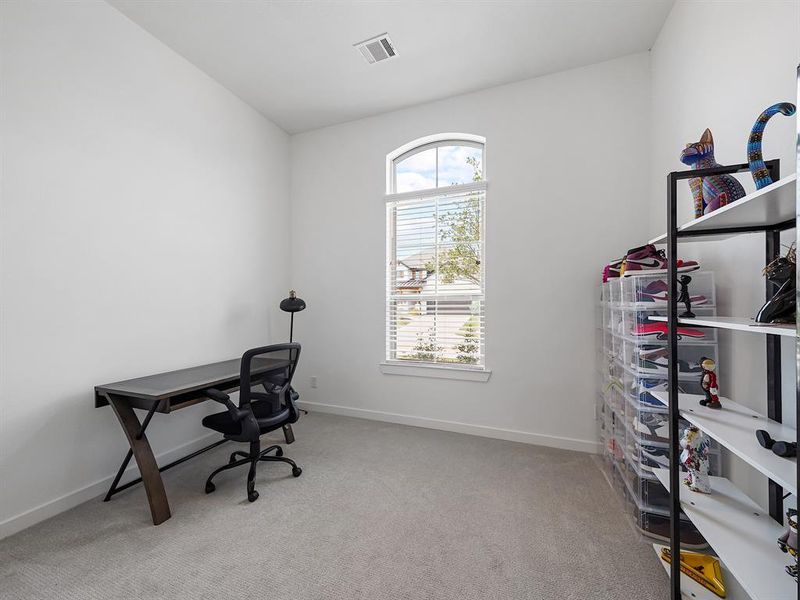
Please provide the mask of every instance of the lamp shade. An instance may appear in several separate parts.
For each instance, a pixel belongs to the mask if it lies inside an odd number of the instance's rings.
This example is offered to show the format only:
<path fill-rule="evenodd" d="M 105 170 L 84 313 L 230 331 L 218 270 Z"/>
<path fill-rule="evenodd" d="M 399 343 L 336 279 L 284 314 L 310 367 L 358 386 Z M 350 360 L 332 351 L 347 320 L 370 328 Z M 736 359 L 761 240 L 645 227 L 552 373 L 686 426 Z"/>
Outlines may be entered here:
<path fill-rule="evenodd" d="M 305 309 L 306 305 L 305 301 L 297 297 L 295 291 L 292 289 L 289 293 L 289 297 L 281 301 L 280 308 L 282 311 L 292 313 L 301 311 Z"/>

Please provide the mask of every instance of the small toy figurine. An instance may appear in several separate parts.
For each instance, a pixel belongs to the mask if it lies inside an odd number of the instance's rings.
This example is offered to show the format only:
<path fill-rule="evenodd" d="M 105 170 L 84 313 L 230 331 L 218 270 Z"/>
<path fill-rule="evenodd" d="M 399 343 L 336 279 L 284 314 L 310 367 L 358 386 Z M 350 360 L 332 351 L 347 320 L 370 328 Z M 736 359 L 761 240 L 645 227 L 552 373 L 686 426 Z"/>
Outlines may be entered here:
<path fill-rule="evenodd" d="M 701 381 L 701 386 L 705 393 L 705 398 L 699 402 L 700 405 L 719 410 L 722 406 L 719 399 L 718 392 L 717 376 L 715 372 L 716 365 L 714 360 L 705 357 L 701 359 L 702 376 Z"/>
<path fill-rule="evenodd" d="M 775 291 L 772 296 L 759 310 L 755 318 L 756 323 L 793 323 L 796 319 L 796 304 L 795 300 L 796 292 L 796 247 L 794 243 L 788 249 L 786 256 L 777 258 L 764 268 L 763 273 Z"/>
<path fill-rule="evenodd" d="M 682 275 L 679 279 L 679 283 L 681 287 L 680 295 L 677 300 L 678 303 L 683 302 L 686 308 L 685 312 L 678 316 L 682 318 L 694 318 L 696 315 L 691 310 L 691 297 L 688 290 L 688 285 L 692 279 L 689 275 Z"/>
<path fill-rule="evenodd" d="M 708 456 L 709 440 L 696 426 L 689 426 L 685 430 L 680 440 L 680 445 L 683 449 L 680 458 L 681 462 L 686 468 L 688 472 L 683 484 L 693 491 L 703 493 L 711 493 L 711 487 L 709 477 L 709 460 Z"/>
<path fill-rule="evenodd" d="M 761 446 L 767 449 L 772 450 L 774 454 L 785 458 L 797 456 L 797 442 L 774 440 L 767 430 L 761 430 L 756 430 L 756 436 L 758 441 Z"/>
<path fill-rule="evenodd" d="M 797 510 L 793 509 L 789 509 L 786 514 L 788 526 L 786 531 L 778 538 L 777 542 L 779 547 L 783 552 L 788 553 L 797 560 L 798 556 L 798 552 L 797 548 L 798 542 Z M 786 566 L 786 572 L 797 580 L 798 577 L 798 564 Z"/>

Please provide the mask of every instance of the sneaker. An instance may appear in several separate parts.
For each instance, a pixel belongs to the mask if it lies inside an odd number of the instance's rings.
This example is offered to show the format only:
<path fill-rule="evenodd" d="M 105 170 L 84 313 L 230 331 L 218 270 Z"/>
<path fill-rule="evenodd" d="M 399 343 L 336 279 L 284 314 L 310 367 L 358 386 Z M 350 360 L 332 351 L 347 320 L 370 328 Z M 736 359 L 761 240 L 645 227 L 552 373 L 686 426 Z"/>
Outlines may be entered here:
<path fill-rule="evenodd" d="M 646 390 L 650 392 L 657 391 L 662 392 L 660 391 L 666 392 L 668 388 L 668 384 L 667 381 L 661 380 L 652 380 L 644 379 L 640 381 L 640 386 Z"/>
<path fill-rule="evenodd" d="M 640 449 L 640 455 L 641 459 L 640 463 L 643 468 L 649 471 L 659 468 L 669 468 L 669 447 L 647 446 L 642 445 Z"/>
<path fill-rule="evenodd" d="M 653 396 L 651 392 L 667 392 L 668 386 L 667 381 L 657 380 L 639 380 L 639 386 L 636 387 L 639 391 L 638 396 L 639 402 L 644 408 L 653 408 L 662 411 L 666 408 L 665 404 Z M 678 385 L 678 389 L 679 393 L 687 393 L 682 385 Z M 632 397 L 636 397 L 635 392 Z"/>
<path fill-rule="evenodd" d="M 664 250 L 657 250 L 654 245 L 648 244 L 628 251 L 622 265 L 622 275 L 626 277 L 631 276 L 641 275 L 664 274 L 668 272 L 668 261 Z M 677 272 L 687 272 L 699 269 L 699 264 L 695 261 L 684 261 L 679 259 L 677 262 Z"/>
<path fill-rule="evenodd" d="M 637 291 L 637 302 L 643 302 L 661 305 L 666 305 L 668 298 L 668 286 L 666 281 L 662 280 L 654 280 L 643 289 Z M 694 306 L 705 304 L 708 302 L 707 298 L 701 295 L 691 296 L 690 302 Z"/>
<path fill-rule="evenodd" d="M 667 392 L 668 386 L 667 381 L 657 380 L 639 380 L 635 387 L 638 392 L 638 396 L 639 404 L 647 408 L 651 408 L 661 410 L 665 409 L 665 405 L 653 396 L 651 392 Z"/>
<path fill-rule="evenodd" d="M 640 359 L 639 364 L 639 370 L 643 373 L 654 375 L 664 375 L 668 374 L 668 359 L 665 357 L 657 357 L 659 358 L 647 359 Z"/>
<path fill-rule="evenodd" d="M 617 460 L 621 460 L 624 458 L 624 454 L 623 450 L 615 438 L 611 437 L 607 443 L 608 450 L 611 455 Z"/>
<path fill-rule="evenodd" d="M 698 363 L 690 363 L 684 360 L 678 360 L 679 368 L 679 373 L 687 374 L 700 373 L 704 372 L 702 366 Z"/>
<path fill-rule="evenodd" d="M 659 348 L 658 350 L 646 353 L 641 353 L 639 359 L 639 370 L 646 373 L 663 375 L 668 373 L 668 366 L 669 362 L 668 357 L 668 349 L 664 348 Z"/>
<path fill-rule="evenodd" d="M 640 351 L 638 369 L 642 372 L 651 375 L 668 375 L 669 353 L 668 348 L 660 345 L 655 351 Z M 686 360 L 678 359 L 678 366 L 679 374 L 700 374 L 703 370 L 702 366 L 698 363 L 690 363 Z"/>
<path fill-rule="evenodd" d="M 615 278 L 619 278 L 621 275 L 621 268 L 624 258 L 620 258 L 612 261 L 604 267 L 603 274 L 603 278 L 602 280 L 604 284 L 610 279 Z"/>
<path fill-rule="evenodd" d="M 665 408 L 665 404 L 660 401 L 653 396 L 650 392 L 641 392 L 639 395 L 639 403 L 645 407 L 661 409 Z"/>
<path fill-rule="evenodd" d="M 664 340 L 668 339 L 668 330 L 667 323 L 663 322 L 646 322 L 644 323 L 637 323 L 632 335 L 640 337 L 654 337 L 660 340 Z M 702 330 L 679 326 L 677 329 L 677 336 L 679 340 L 684 337 L 697 339 L 701 339 L 705 337 L 705 332 Z"/>
<path fill-rule="evenodd" d="M 634 434 L 641 439 L 651 442 L 664 443 L 669 443 L 669 422 L 666 413 L 639 412 L 632 425 Z"/>

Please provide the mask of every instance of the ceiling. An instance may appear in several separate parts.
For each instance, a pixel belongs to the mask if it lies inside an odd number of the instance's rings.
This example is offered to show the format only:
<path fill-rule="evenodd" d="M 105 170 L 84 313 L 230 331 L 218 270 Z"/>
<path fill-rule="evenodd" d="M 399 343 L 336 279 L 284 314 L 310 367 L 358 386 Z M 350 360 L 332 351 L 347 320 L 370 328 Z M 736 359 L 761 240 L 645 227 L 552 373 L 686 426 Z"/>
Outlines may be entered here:
<path fill-rule="evenodd" d="M 180 0 L 108 0 L 116 8 L 291 134 L 510 82 L 593 63 L 650 49 L 674 0 L 452 0 L 312 1 L 258 0 L 198 1 Z M 388 31 L 397 51 L 396 58 L 369 65 L 352 44 Z"/>

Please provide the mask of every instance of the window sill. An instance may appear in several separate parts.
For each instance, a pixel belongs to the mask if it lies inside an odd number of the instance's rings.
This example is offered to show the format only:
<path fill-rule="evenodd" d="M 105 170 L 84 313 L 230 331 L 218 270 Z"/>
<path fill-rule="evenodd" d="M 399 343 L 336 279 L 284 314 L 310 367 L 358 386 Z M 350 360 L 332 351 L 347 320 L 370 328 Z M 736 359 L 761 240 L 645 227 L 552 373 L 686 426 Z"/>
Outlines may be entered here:
<path fill-rule="evenodd" d="M 380 371 L 384 374 L 447 379 L 482 382 L 487 382 L 491 375 L 491 370 L 487 369 L 477 369 L 462 367 L 445 367 L 429 365 L 407 364 L 392 362 L 383 362 L 379 364 Z"/>

